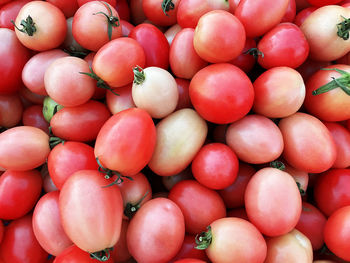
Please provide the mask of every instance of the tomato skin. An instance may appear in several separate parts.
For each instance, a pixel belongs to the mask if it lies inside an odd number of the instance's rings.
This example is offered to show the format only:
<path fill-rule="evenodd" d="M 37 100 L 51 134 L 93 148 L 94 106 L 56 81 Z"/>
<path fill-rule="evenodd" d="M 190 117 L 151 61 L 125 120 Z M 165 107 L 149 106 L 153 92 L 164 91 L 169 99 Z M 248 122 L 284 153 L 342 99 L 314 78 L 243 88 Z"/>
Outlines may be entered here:
<path fill-rule="evenodd" d="M 73 17 L 75 13 L 79 7 L 77 1 L 78 0 L 48 0 L 48 2 L 54 5 L 60 9 L 64 14 L 66 18 Z"/>
<path fill-rule="evenodd" d="M 80 170 L 98 170 L 98 165 L 95 159 L 94 152 L 94 148 L 84 143 L 71 141 L 67 141 L 58 145 L 53 148 L 48 157 L 47 163 L 48 165 L 48 170 L 54 184 L 58 189 L 62 189 L 64 182 L 74 173 Z"/>
<path fill-rule="evenodd" d="M 22 121 L 23 125 L 36 127 L 42 130 L 46 133 L 49 134 L 49 125 L 45 119 L 43 115 L 43 107 L 40 105 L 34 105 L 27 107 L 23 112 Z"/>
<path fill-rule="evenodd" d="M 111 257 L 115 263 L 124 262 L 128 260 L 132 257 L 129 252 L 127 246 L 127 230 L 129 226 L 129 221 L 127 220 L 123 220 L 122 223 L 121 229 L 120 236 L 118 241 L 113 248 L 113 250 L 111 253 Z"/>
<path fill-rule="evenodd" d="M 23 110 L 23 106 L 19 95 L 17 94 L 11 94 L 9 95 L 0 95 L 0 126 L 8 128 L 16 126 L 20 121 L 22 117 Z"/>
<path fill-rule="evenodd" d="M 169 65 L 169 45 L 163 33 L 155 26 L 151 24 L 143 23 L 138 25 L 132 29 L 129 35 L 130 38 L 134 39 L 142 46 L 145 53 L 146 58 L 145 67 L 149 67 L 153 66 L 158 67 L 165 69 L 168 69 Z"/>
<path fill-rule="evenodd" d="M 185 258 L 190 258 L 193 260 L 188 262 L 189 263 L 193 262 L 194 263 L 200 262 L 199 263 L 208 261 L 208 258 L 204 250 L 201 250 L 195 249 L 196 244 L 195 240 L 195 236 L 193 235 L 186 234 L 182 245 L 181 248 L 177 254 L 169 263 L 183 262 L 187 262 Z"/>
<path fill-rule="evenodd" d="M 187 259 L 183 259 L 175 261 L 174 263 L 204 263 L 207 261 L 203 261 L 198 259 L 186 258 Z"/>
<path fill-rule="evenodd" d="M 120 172 L 124 175 L 131 176 L 136 174 L 141 171 L 151 159 L 156 143 L 156 129 L 152 119 L 148 113 L 144 110 L 136 108 L 131 108 L 118 113 L 109 118 L 101 128 L 96 140 L 94 153 L 96 158 L 98 158 L 103 167 Z"/>
<path fill-rule="evenodd" d="M 177 106 L 175 110 L 175 111 L 178 110 L 185 108 L 192 108 L 192 106 L 189 95 L 189 89 L 190 81 L 185 79 L 179 78 L 175 78 L 175 82 L 176 81 L 179 94 L 179 97 Z"/>
<path fill-rule="evenodd" d="M 168 198 L 176 203 L 180 208 L 184 216 L 185 220 L 186 233 L 193 234 L 197 234 L 205 230 L 205 228 L 215 220 L 226 216 L 226 209 L 223 201 L 219 194 L 213 190 L 203 186 L 194 180 L 183 180 L 175 185 L 170 191 Z"/>
<path fill-rule="evenodd" d="M 30 0 L 14 0 L 16 1 L 11 1 L 8 3 L 0 7 L 0 27 L 3 28 L 8 28 L 14 30 L 14 26 L 11 22 L 11 20 L 15 20 L 20 10 L 26 3 L 30 2 Z"/>
<path fill-rule="evenodd" d="M 44 95 L 39 95 L 31 91 L 24 86 L 22 86 L 19 91 L 20 97 L 21 95 L 22 102 L 24 106 L 28 106 L 33 104 L 37 104 L 42 105 L 44 101 L 45 97 Z"/>
<path fill-rule="evenodd" d="M 4 225 L 2 221 L 0 219 L 0 244 L 2 240 L 4 235 Z"/>
<path fill-rule="evenodd" d="M 5 227 L 4 237 L 0 245 L 0 257 L 4 262 L 19 263 L 45 263 L 49 254 L 45 251 L 43 249 L 38 242 L 35 237 L 32 226 L 32 214 L 27 215 L 13 221 L 9 225 Z"/>
<path fill-rule="evenodd" d="M 189 94 L 193 105 L 196 110 L 205 120 L 218 124 L 224 124 L 233 122 L 245 116 L 250 110 L 253 104 L 254 96 L 253 86 L 250 80 L 244 72 L 236 66 L 226 63 L 216 63 L 208 66 L 202 69 L 195 74 L 191 81 L 189 89 Z"/>
<path fill-rule="evenodd" d="M 331 62 L 316 61 L 310 60 L 312 59 L 307 59 L 301 66 L 296 69 L 302 76 L 305 83 L 306 83 L 311 76 L 315 73 L 321 69 L 331 65 Z"/>
<path fill-rule="evenodd" d="M 255 37 L 264 35 L 268 31 L 278 24 L 284 16 L 288 7 L 289 0 L 280 0 L 272 2 L 270 1 L 241 0 L 238 5 L 235 11 L 234 15 L 241 21 L 244 26 L 247 36 L 248 37 Z"/>
<path fill-rule="evenodd" d="M 35 170 L 23 171 L 24 172 L 18 171 L 7 170 L 1 175 L 0 180 L 0 218 L 8 220 L 13 219 L 17 219 L 27 214 L 34 207 L 36 203 L 39 198 L 42 188 L 43 181 L 39 172 Z"/>
<path fill-rule="evenodd" d="M 283 136 L 284 146 L 283 156 L 290 165 L 298 169 L 311 173 L 320 173 L 329 169 L 333 164 L 336 158 L 336 147 L 332 137 L 329 131 L 326 127 L 320 120 L 313 116 L 305 113 L 298 112 L 290 116 L 282 119 L 279 123 L 279 127 Z"/>
<path fill-rule="evenodd" d="M 114 246 L 119 238 L 122 220 L 123 208 L 123 202 L 119 188 L 115 185 L 104 187 L 111 183 L 112 179 L 106 180 L 101 172 L 90 170 L 80 170 L 68 178 L 62 187 L 59 198 L 59 208 L 62 225 L 65 232 L 70 239 L 81 249 L 88 252 L 97 252 Z M 98 209 L 99 213 L 95 213 Z"/>
<path fill-rule="evenodd" d="M 54 259 L 53 263 L 92 263 L 96 262 L 96 259 L 91 258 L 89 253 L 82 250 L 75 245 L 72 245 L 64 250 L 63 252 Z M 109 260 L 105 261 L 107 263 L 113 263 L 113 261 L 112 256 Z"/>
<path fill-rule="evenodd" d="M 33 169 L 45 163 L 47 157 L 50 151 L 49 144 L 49 138 L 47 134 L 38 128 L 34 127 L 26 126 L 18 126 L 7 130 L 0 134 L 0 166 L 4 168 L 19 171 L 24 171 Z"/>
<path fill-rule="evenodd" d="M 287 173 L 275 168 L 268 167 L 260 170 L 253 175 L 248 184 L 245 193 L 245 205 L 247 214 L 249 219 L 259 230 L 263 234 L 269 236 L 277 236 L 286 234 L 295 227 L 299 220 L 302 208 L 302 200 L 296 183 L 292 177 Z M 271 204 L 268 206 L 265 204 Z"/>
<path fill-rule="evenodd" d="M 112 114 L 115 114 L 123 110 L 136 107 L 132 97 L 132 83 L 128 84 L 128 85 L 114 89 L 115 93 L 119 94 L 119 96 L 116 95 L 110 91 L 106 91 L 106 103 L 108 107 L 108 108 Z"/>
<path fill-rule="evenodd" d="M 296 15 L 296 4 L 295 0 L 290 0 L 285 14 L 281 21 L 282 22 L 291 22 L 291 23 L 293 22 Z"/>
<path fill-rule="evenodd" d="M 298 13 L 295 18 L 293 23 L 300 27 L 305 20 L 311 13 L 317 9 L 317 7 L 314 7 L 310 6 L 298 12 Z"/>
<path fill-rule="evenodd" d="M 167 262 L 176 255 L 180 248 L 184 239 L 185 233 L 185 225 L 184 218 L 180 209 L 174 202 L 168 199 L 160 197 L 146 202 L 138 211 L 130 222 L 127 232 L 127 244 L 130 254 L 134 257 L 137 262 L 142 263 L 152 262 L 155 263 Z"/>
<path fill-rule="evenodd" d="M 166 16 L 164 13 L 162 9 L 162 0 L 143 0 L 142 3 L 142 8 L 146 18 L 157 25 L 162 26 L 170 26 L 176 23 L 177 17 L 177 11 L 180 1 L 181 0 L 172 0 L 173 6 L 174 4 L 174 9 L 168 11 Z"/>
<path fill-rule="evenodd" d="M 60 218 L 59 211 L 58 203 L 59 199 L 59 191 L 53 191 L 42 196 L 36 205 L 33 214 L 32 222 L 33 224 L 33 229 L 35 236 L 39 243 L 44 249 L 46 251 L 52 255 L 57 256 L 64 250 L 68 247 L 72 245 L 72 241 L 68 238 L 63 229 Z"/>
<path fill-rule="evenodd" d="M 19 90 L 22 83 L 21 78 L 22 70 L 24 66 L 30 57 L 29 50 L 22 45 L 17 38 L 15 33 L 12 30 L 4 28 L 0 28 L 0 39 L 1 43 L 0 50 L 0 55 L 3 59 L 0 64 L 0 68 L 2 75 L 0 82 L 0 94 L 3 95 L 13 93 Z"/>
<path fill-rule="evenodd" d="M 229 62 L 230 63 L 238 67 L 244 71 L 246 73 L 250 72 L 254 66 L 256 62 L 256 59 L 252 56 L 250 54 L 246 54 L 247 51 L 252 48 L 256 48 L 256 41 L 252 38 L 246 38 L 245 45 L 240 55 L 238 56 L 234 59 Z"/>
<path fill-rule="evenodd" d="M 111 115 L 107 107 L 103 103 L 96 101 L 91 100 L 86 103 L 75 107 L 69 107 L 63 108 L 56 113 L 52 118 L 50 122 L 51 129 L 53 134 L 58 137 L 65 140 L 79 141 L 84 142 L 91 141 L 95 140 L 101 128 Z"/>
<path fill-rule="evenodd" d="M 164 32 L 164 36 L 165 36 L 169 44 L 170 45 L 171 45 L 174 38 L 179 31 L 181 31 L 182 27 L 178 24 L 176 24 L 174 25 L 169 28 Z"/>
<path fill-rule="evenodd" d="M 338 3 L 342 2 L 342 0 L 307 0 L 307 2 L 314 6 L 320 7 L 321 6 L 330 5 L 334 5 Z"/>

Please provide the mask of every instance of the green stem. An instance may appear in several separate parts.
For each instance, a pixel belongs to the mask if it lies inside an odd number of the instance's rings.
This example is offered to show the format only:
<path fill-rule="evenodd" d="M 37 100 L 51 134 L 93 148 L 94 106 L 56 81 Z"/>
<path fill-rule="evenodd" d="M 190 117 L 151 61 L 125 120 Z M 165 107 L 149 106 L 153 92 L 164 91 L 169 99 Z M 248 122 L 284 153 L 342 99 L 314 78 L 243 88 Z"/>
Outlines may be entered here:
<path fill-rule="evenodd" d="M 109 260 L 110 256 L 110 251 L 114 250 L 113 249 L 113 246 L 112 248 L 108 248 L 101 251 L 90 253 L 90 257 L 93 259 L 95 259 L 99 261 L 105 262 L 105 261 Z"/>
<path fill-rule="evenodd" d="M 342 16 L 342 18 L 345 20 L 337 24 L 337 30 L 338 28 L 337 35 L 344 40 L 348 40 L 349 39 L 350 23 L 350 18 L 346 18 Z"/>
<path fill-rule="evenodd" d="M 172 0 L 163 0 L 161 5 L 163 12 L 166 16 L 170 16 L 168 14 L 169 11 L 174 9 L 175 7 L 174 2 L 173 4 Z"/>
<path fill-rule="evenodd" d="M 130 220 L 133 217 L 136 212 L 140 209 L 141 205 L 141 204 L 148 194 L 149 192 L 147 191 L 143 197 L 136 203 L 135 204 L 129 203 L 127 203 L 125 208 L 124 211 L 124 215 L 128 217 Z"/>
<path fill-rule="evenodd" d="M 262 52 L 256 48 L 252 48 L 244 52 L 244 54 L 248 54 L 253 55 L 253 56 L 256 60 L 260 55 L 263 59 L 264 57 L 264 56 L 263 52 Z"/>
<path fill-rule="evenodd" d="M 55 137 L 53 136 L 49 138 L 49 144 L 51 149 L 52 149 L 57 145 L 61 143 L 64 144 L 65 141 L 58 137 Z M 50 131 L 52 130 L 50 129 L 49 129 Z"/>
<path fill-rule="evenodd" d="M 145 80 L 145 75 L 144 70 L 139 66 L 137 66 L 133 68 L 134 78 L 133 82 L 138 85 L 142 84 Z"/>
<path fill-rule="evenodd" d="M 277 160 L 275 161 L 270 162 L 270 167 L 275 168 L 280 170 L 285 171 L 285 167 L 286 168 L 283 162 Z"/>
<path fill-rule="evenodd" d="M 22 28 L 17 27 L 14 21 L 12 19 L 11 22 L 18 31 L 28 34 L 29 36 L 33 36 L 33 35 L 36 31 L 35 23 L 34 22 L 30 15 L 28 15 L 28 16 L 25 20 L 21 20 L 20 26 L 22 26 Z"/>
<path fill-rule="evenodd" d="M 346 94 L 350 96 L 350 87 L 349 89 L 350 83 L 350 73 L 347 72 L 336 68 L 324 68 L 321 70 L 333 70 L 341 74 L 342 75 L 338 78 L 336 78 L 332 77 L 333 80 L 324 85 L 317 89 L 313 91 L 312 90 L 312 95 L 318 95 L 329 91 L 337 88 L 341 88 Z"/>
<path fill-rule="evenodd" d="M 195 240 L 195 241 L 197 245 L 195 248 L 200 250 L 204 250 L 207 248 L 208 248 L 212 241 L 212 235 L 211 226 L 208 226 L 206 232 L 202 232 L 198 235 L 196 235 Z"/>
<path fill-rule="evenodd" d="M 80 58 L 85 58 L 87 56 L 88 52 L 89 51 L 81 51 L 77 50 L 72 46 L 66 49 L 63 49 L 63 51 L 67 53 L 71 56 L 77 57 Z"/>
<path fill-rule="evenodd" d="M 108 3 L 101 1 L 101 3 L 105 5 L 109 13 L 110 14 L 107 14 L 103 12 L 99 12 L 92 14 L 94 15 L 101 14 L 105 16 L 107 20 L 107 27 L 108 39 L 111 40 L 112 38 L 112 33 L 113 27 L 118 27 L 120 26 L 120 22 L 118 17 L 117 16 L 113 16 L 112 11 Z"/>
<path fill-rule="evenodd" d="M 300 182 L 296 182 L 297 185 L 300 193 L 302 195 L 300 196 L 305 196 L 306 193 L 304 189 L 302 189 Z"/>

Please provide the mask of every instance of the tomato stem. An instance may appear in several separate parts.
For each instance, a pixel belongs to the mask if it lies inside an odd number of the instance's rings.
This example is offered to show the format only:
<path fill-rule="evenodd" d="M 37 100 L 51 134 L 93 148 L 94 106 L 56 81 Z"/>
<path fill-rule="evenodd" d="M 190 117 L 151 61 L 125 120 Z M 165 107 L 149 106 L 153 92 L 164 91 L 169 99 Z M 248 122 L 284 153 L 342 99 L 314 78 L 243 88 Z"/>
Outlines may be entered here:
<path fill-rule="evenodd" d="M 137 66 L 133 68 L 134 75 L 134 79 L 133 82 L 138 85 L 142 84 L 145 80 L 145 75 L 144 70 L 139 66 Z"/>
<path fill-rule="evenodd" d="M 349 89 L 350 81 L 350 73 L 347 72 L 336 68 L 324 68 L 321 70 L 334 70 L 337 72 L 341 74 L 342 75 L 338 78 L 336 78 L 332 77 L 333 80 L 324 85 L 313 91 L 312 90 L 312 95 L 318 95 L 329 91 L 337 88 L 341 88 L 346 94 L 350 96 L 350 87 Z"/>
<path fill-rule="evenodd" d="M 204 231 L 199 234 L 199 235 L 197 234 L 195 238 L 195 241 L 197 245 L 195 248 L 200 250 L 204 250 L 204 249 L 208 248 L 212 241 L 212 235 L 211 226 L 208 226 L 206 232 Z"/>
<path fill-rule="evenodd" d="M 277 160 L 275 161 L 270 162 L 270 167 L 278 169 L 284 171 L 286 167 L 285 166 L 283 162 Z"/>
<path fill-rule="evenodd" d="M 107 19 L 107 27 L 108 39 L 111 40 L 112 38 L 112 33 L 113 27 L 119 27 L 120 25 L 119 18 L 115 16 L 113 16 L 112 11 L 108 3 L 101 1 L 101 3 L 105 5 L 109 13 L 109 14 L 102 12 L 93 13 L 93 15 L 101 14 L 105 16 Z"/>
<path fill-rule="evenodd" d="M 51 149 L 52 149 L 57 145 L 61 143 L 64 144 L 65 141 L 62 139 L 61 138 L 52 136 L 52 137 L 49 138 L 49 144 Z M 49 127 L 49 130 L 51 134 L 51 127 Z"/>
<path fill-rule="evenodd" d="M 337 30 L 338 28 L 337 35 L 344 40 L 348 40 L 349 38 L 350 22 L 350 18 L 348 18 L 348 19 L 342 16 L 342 17 L 344 20 L 344 21 L 337 24 Z"/>
<path fill-rule="evenodd" d="M 140 209 L 141 205 L 141 204 L 148 194 L 149 192 L 147 191 L 143 197 L 135 204 L 129 203 L 127 203 L 125 208 L 124 211 L 124 215 L 128 217 L 130 220 L 133 217 L 136 212 Z"/>
<path fill-rule="evenodd" d="M 303 189 L 302 188 L 300 182 L 296 182 L 297 185 L 300 193 L 302 195 L 300 196 L 305 196 L 306 194 L 305 190 Z"/>
<path fill-rule="evenodd" d="M 28 15 L 28 16 L 25 20 L 21 20 L 20 26 L 22 26 L 22 28 L 17 27 L 14 21 L 12 19 L 11 22 L 18 31 L 28 34 L 29 36 L 33 36 L 33 35 L 36 31 L 35 23 L 34 22 L 30 15 Z"/>
<path fill-rule="evenodd" d="M 161 5 L 163 12 L 166 16 L 170 16 L 168 14 L 169 11 L 174 9 L 175 7 L 174 2 L 173 4 L 172 0 L 163 0 Z"/>
<path fill-rule="evenodd" d="M 248 50 L 243 53 L 244 54 L 248 54 L 252 55 L 256 60 L 260 55 L 263 59 L 264 57 L 264 56 L 263 52 L 262 52 L 256 48 L 252 48 Z"/>
<path fill-rule="evenodd" d="M 101 251 L 96 252 L 92 253 L 90 253 L 90 257 L 93 259 L 95 259 L 99 261 L 105 262 L 105 261 L 109 260 L 110 256 L 110 251 L 114 250 L 113 249 L 113 247 L 111 248 L 107 248 Z"/>
<path fill-rule="evenodd" d="M 70 48 L 64 49 L 62 50 L 67 53 L 71 56 L 77 57 L 79 58 L 83 58 L 87 56 L 88 52 L 84 50 L 80 51 L 75 48 L 72 46 L 68 47 Z"/>

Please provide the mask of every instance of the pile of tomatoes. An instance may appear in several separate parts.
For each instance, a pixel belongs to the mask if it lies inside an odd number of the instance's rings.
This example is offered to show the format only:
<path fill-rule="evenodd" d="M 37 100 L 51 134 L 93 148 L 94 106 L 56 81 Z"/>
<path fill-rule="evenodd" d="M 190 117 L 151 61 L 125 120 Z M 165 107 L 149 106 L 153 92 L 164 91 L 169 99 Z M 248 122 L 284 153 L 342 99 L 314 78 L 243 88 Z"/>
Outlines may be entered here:
<path fill-rule="evenodd" d="M 344 0 L 69 0 L 0 0 L 0 263 L 83 263 L 87 262 L 192 263 L 330 263 L 350 262 L 350 0 Z"/>

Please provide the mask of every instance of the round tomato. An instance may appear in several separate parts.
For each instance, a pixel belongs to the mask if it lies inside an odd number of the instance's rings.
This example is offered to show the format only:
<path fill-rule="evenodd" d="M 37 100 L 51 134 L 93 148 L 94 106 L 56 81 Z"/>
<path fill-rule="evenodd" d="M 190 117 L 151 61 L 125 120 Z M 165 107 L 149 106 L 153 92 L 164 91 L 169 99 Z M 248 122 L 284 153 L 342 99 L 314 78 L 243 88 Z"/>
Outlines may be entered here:
<path fill-rule="evenodd" d="M 246 73 L 250 72 L 254 66 L 256 62 L 256 59 L 248 53 L 247 52 L 251 49 L 257 48 L 256 47 L 256 41 L 252 38 L 246 38 L 245 45 L 240 55 L 238 56 L 234 59 L 229 62 L 230 63 L 238 67 L 244 71 Z"/>
<path fill-rule="evenodd" d="M 111 257 L 114 261 L 115 263 L 124 262 L 128 260 L 132 257 L 130 254 L 128 250 L 127 243 L 127 230 L 129 226 L 129 221 L 127 220 L 123 220 L 122 223 L 121 229 L 120 236 L 118 241 L 113 248 L 113 250 L 111 253 Z"/>

